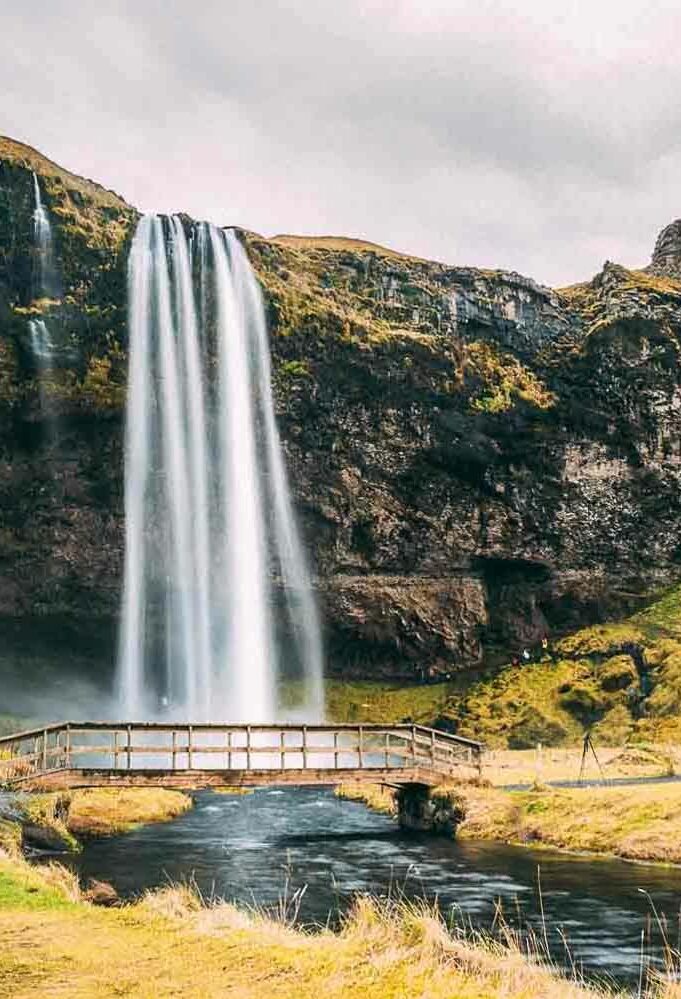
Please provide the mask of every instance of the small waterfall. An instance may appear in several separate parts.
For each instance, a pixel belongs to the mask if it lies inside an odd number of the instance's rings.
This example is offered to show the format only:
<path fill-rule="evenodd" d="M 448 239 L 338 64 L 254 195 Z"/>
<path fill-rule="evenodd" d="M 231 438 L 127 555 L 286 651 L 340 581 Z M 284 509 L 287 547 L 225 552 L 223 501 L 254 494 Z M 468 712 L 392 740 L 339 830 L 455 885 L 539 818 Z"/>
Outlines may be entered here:
<path fill-rule="evenodd" d="M 33 221 L 34 242 L 36 255 L 36 264 L 34 270 L 34 294 L 35 298 L 46 297 L 53 297 L 58 293 L 54 261 L 52 235 L 48 214 L 43 204 L 37 177 L 33 171 L 34 204 Z"/>
<path fill-rule="evenodd" d="M 292 676 L 301 692 L 296 714 L 313 721 L 323 713 L 322 652 L 318 616 L 293 509 L 272 398 L 268 339 L 260 290 L 243 248 L 235 236 L 202 222 L 192 234 L 192 254 L 180 218 L 144 217 L 139 223 L 129 259 L 129 379 L 126 436 L 126 550 L 118 669 L 119 699 L 126 716 L 140 718 L 167 712 L 177 719 L 267 722 L 282 717 L 282 684 Z"/>
<path fill-rule="evenodd" d="M 43 373 L 49 370 L 52 363 L 54 347 L 46 322 L 41 319 L 33 319 L 29 321 L 29 330 L 31 346 L 34 358 L 39 372 Z"/>
<path fill-rule="evenodd" d="M 56 271 L 54 260 L 51 228 L 47 212 L 43 204 L 37 177 L 33 171 L 34 206 L 33 222 L 35 258 L 33 286 L 34 299 L 51 298 L 58 295 Z M 29 337 L 38 381 L 42 412 L 47 415 L 49 408 L 46 385 L 54 365 L 54 344 L 46 320 L 41 318 L 29 320 Z M 55 418 L 48 416 L 46 424 L 48 428 L 48 437 L 53 438 L 56 431 Z"/>

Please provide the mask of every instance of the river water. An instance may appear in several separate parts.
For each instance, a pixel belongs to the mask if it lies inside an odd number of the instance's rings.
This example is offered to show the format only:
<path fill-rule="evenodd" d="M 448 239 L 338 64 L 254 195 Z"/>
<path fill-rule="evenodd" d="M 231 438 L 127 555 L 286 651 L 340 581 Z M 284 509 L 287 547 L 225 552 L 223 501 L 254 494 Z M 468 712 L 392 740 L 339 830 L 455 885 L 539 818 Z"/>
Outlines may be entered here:
<path fill-rule="evenodd" d="M 372 813 L 360 804 L 336 799 L 332 792 L 313 789 L 263 789 L 247 795 L 196 794 L 194 810 L 169 823 L 146 826 L 124 836 L 90 842 L 72 863 L 83 877 L 110 881 L 125 898 L 172 881 L 194 880 L 204 895 L 275 909 L 288 899 L 289 915 L 294 911 L 293 894 L 305 887 L 297 917 L 301 923 L 334 923 L 357 892 L 396 893 L 438 901 L 442 913 L 458 922 L 489 930 L 499 902 L 509 924 L 542 934 L 538 886 L 538 870 L 550 949 L 558 962 L 570 968 L 571 962 L 590 976 L 605 976 L 629 983 L 637 981 L 641 960 L 641 932 L 645 931 L 644 966 L 660 965 L 661 941 L 646 891 L 667 922 L 670 943 L 677 944 L 681 898 L 681 870 L 486 843 L 420 837 L 400 832 L 390 818 Z M 561 936 L 569 941 L 569 956 Z"/>

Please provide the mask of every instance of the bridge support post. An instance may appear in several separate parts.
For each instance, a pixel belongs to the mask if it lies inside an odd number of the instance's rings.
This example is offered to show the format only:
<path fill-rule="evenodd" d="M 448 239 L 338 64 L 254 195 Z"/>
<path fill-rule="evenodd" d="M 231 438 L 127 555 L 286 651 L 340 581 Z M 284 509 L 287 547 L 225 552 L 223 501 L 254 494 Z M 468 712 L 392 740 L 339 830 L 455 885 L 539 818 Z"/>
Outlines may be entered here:
<path fill-rule="evenodd" d="M 465 808 L 462 800 L 454 792 L 442 793 L 435 793 L 425 784 L 406 784 L 399 788 L 396 798 L 399 824 L 402 829 L 414 832 L 421 832 L 452 837 L 456 834 L 457 827 L 465 817 Z"/>

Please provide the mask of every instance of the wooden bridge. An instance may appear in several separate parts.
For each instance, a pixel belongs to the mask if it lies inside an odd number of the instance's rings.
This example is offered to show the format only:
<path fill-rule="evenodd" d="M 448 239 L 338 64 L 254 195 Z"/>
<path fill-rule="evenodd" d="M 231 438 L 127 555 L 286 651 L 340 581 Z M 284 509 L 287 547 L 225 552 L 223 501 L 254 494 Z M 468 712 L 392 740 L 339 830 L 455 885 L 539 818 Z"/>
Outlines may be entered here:
<path fill-rule="evenodd" d="M 86 787 L 158 786 L 183 789 L 307 785 L 329 786 L 347 782 L 381 783 L 397 787 L 405 785 L 434 786 L 454 777 L 479 774 L 483 744 L 418 725 L 264 725 L 70 722 L 49 725 L 0 738 L 0 786 L 8 789 L 41 790 Z"/>

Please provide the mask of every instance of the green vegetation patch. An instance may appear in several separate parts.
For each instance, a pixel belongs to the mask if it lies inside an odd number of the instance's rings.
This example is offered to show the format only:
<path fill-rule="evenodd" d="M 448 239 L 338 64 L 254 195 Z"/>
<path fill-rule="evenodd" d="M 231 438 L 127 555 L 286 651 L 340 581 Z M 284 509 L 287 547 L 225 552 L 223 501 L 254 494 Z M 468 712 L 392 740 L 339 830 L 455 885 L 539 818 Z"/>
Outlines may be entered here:
<path fill-rule="evenodd" d="M 326 684 L 326 710 L 328 718 L 336 722 L 359 723 L 383 723 L 387 720 L 398 721 L 408 719 L 414 723 L 429 725 L 446 711 L 451 699 L 462 687 L 463 680 L 437 684 L 403 685 L 367 681 L 363 682 L 328 680 Z"/>
<path fill-rule="evenodd" d="M 442 713 L 452 719 L 460 734 L 486 741 L 491 747 L 532 748 L 538 743 L 548 746 L 575 744 L 588 729 L 599 744 L 612 746 L 630 742 L 681 742 L 681 586 L 671 588 L 643 610 L 622 621 L 585 628 L 556 642 L 552 655 L 527 665 L 509 666 L 474 680 L 466 691 L 451 696 Z"/>
<path fill-rule="evenodd" d="M 41 876 L 41 870 L 31 868 L 23 863 L 0 858 L 0 909 L 44 910 L 73 908 L 73 904 L 58 884 L 51 884 Z"/>
<path fill-rule="evenodd" d="M 470 401 L 471 407 L 476 410 L 494 414 L 508 411 L 520 400 L 540 409 L 549 409 L 555 404 L 556 398 L 535 374 L 511 354 L 500 350 L 495 345 L 481 341 L 476 341 L 466 345 L 463 369 L 465 382 L 472 380 L 479 383 Z"/>

